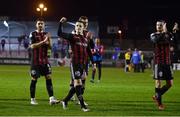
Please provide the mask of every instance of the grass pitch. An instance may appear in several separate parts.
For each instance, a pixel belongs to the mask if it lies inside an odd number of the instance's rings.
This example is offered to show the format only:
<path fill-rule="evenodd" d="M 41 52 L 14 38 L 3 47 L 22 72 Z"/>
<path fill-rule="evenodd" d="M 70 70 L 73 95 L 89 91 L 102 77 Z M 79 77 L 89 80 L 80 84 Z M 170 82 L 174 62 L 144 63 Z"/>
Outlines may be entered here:
<path fill-rule="evenodd" d="M 31 79 L 29 73 L 29 66 L 9 65 L 1 65 L 0 68 L 0 116 L 73 116 L 136 116 L 180 116 L 180 71 L 175 71 L 174 76 L 174 84 L 172 88 L 163 96 L 163 102 L 165 105 L 165 110 L 161 111 L 158 110 L 155 104 L 152 100 L 152 96 L 154 93 L 154 81 L 151 75 L 152 75 L 151 70 L 148 70 L 144 73 L 124 73 L 123 69 L 117 68 L 103 68 L 102 75 L 102 79 L 100 83 L 95 82 L 94 84 L 90 83 L 91 68 L 89 72 L 89 77 L 86 82 L 86 88 L 84 96 L 85 100 L 89 104 L 90 112 L 82 112 L 79 105 L 75 105 L 73 102 L 69 102 L 68 108 L 67 110 L 63 110 L 60 104 L 52 106 L 48 105 L 48 95 L 46 89 L 45 83 L 45 79 L 42 77 L 38 79 L 36 91 L 36 98 L 39 104 L 40 105 L 34 106 L 30 105 L 29 87 Z M 65 97 L 69 89 L 70 73 L 69 68 L 61 67 L 53 67 L 53 71 L 52 75 L 53 79 L 54 95 L 59 99 Z M 97 81 L 97 76 L 95 80 Z"/>

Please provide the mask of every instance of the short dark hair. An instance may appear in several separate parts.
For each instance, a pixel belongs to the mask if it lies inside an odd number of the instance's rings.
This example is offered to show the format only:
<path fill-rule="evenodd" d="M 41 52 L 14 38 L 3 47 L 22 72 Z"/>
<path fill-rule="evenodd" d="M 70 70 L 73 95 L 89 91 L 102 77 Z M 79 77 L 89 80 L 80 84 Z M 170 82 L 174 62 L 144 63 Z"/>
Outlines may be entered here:
<path fill-rule="evenodd" d="M 157 22 L 167 23 L 165 21 L 165 20 L 157 20 Z"/>
<path fill-rule="evenodd" d="M 86 16 L 80 16 L 79 18 L 79 22 L 81 19 L 85 20 L 89 18 Z"/>
<path fill-rule="evenodd" d="M 83 24 L 84 24 L 84 22 L 79 20 L 77 21 L 75 21 Z"/>
<path fill-rule="evenodd" d="M 36 22 L 41 21 L 45 22 L 43 21 L 45 20 L 41 17 L 39 18 L 38 19 L 37 17 Z"/>
<path fill-rule="evenodd" d="M 83 24 L 83 27 L 85 27 L 85 23 L 82 21 L 78 21 L 80 20 L 76 21 L 76 24 L 78 22 Z"/>

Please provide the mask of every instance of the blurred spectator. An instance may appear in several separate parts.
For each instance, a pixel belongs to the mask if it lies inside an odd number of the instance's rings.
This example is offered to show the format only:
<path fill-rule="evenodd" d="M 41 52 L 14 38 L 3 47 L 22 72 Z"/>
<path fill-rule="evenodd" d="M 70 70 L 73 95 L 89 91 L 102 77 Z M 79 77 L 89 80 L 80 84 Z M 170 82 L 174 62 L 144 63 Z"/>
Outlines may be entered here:
<path fill-rule="evenodd" d="M 5 39 L 2 39 L 1 42 L 2 51 L 6 50 L 5 49 L 5 45 L 6 43 Z"/>
<path fill-rule="evenodd" d="M 25 33 L 24 35 L 21 35 L 17 38 L 19 46 L 20 46 L 22 42 L 26 37 Z"/>
<path fill-rule="evenodd" d="M 115 47 L 114 49 L 115 53 L 113 54 L 112 59 L 116 61 L 117 60 L 120 58 L 120 51 L 121 51 L 119 47 Z"/>
<path fill-rule="evenodd" d="M 62 42 L 61 54 L 61 58 L 63 58 L 67 56 L 68 54 L 68 43 L 64 38 Z"/>
<path fill-rule="evenodd" d="M 144 55 L 145 54 L 141 51 L 139 51 L 140 57 L 141 57 L 140 64 L 140 71 L 143 72 L 144 72 L 145 68 Z"/>
<path fill-rule="evenodd" d="M 178 24 L 179 23 L 175 22 L 174 26 L 172 30 L 172 31 L 174 38 L 174 49 L 173 50 L 177 56 L 177 59 L 180 60 L 180 36 L 179 38 L 180 34 L 179 27 L 178 28 Z"/>
<path fill-rule="evenodd" d="M 98 67 L 98 81 L 99 83 L 101 79 L 102 67 L 102 59 L 104 51 L 104 48 L 102 44 L 101 46 L 100 40 L 101 39 L 97 38 L 95 40 L 95 46 L 93 50 L 92 48 L 93 59 L 94 63 L 92 67 L 93 67 L 92 70 L 92 80 L 91 78 L 90 82 L 94 83 L 94 79 L 96 74 L 96 70 Z"/>
<path fill-rule="evenodd" d="M 58 58 L 59 57 L 58 52 L 58 43 L 53 43 L 52 47 L 53 55 L 54 58 Z"/>
<path fill-rule="evenodd" d="M 125 72 L 130 72 L 131 70 L 131 61 L 130 63 L 131 59 L 131 49 L 129 48 L 125 54 Z"/>
<path fill-rule="evenodd" d="M 27 35 L 25 35 L 23 40 L 23 44 L 25 49 L 28 49 L 29 45 L 29 40 Z"/>
<path fill-rule="evenodd" d="M 174 71 L 175 69 L 176 71 L 176 63 L 178 63 L 178 57 L 176 52 L 175 51 L 173 46 L 171 46 L 170 49 L 170 55 L 171 65 Z"/>
<path fill-rule="evenodd" d="M 140 72 L 139 66 L 141 59 L 140 55 L 136 48 L 135 49 L 132 55 L 131 61 L 134 67 L 134 72 Z"/>
<path fill-rule="evenodd" d="M 60 58 L 64 58 L 64 57 L 68 56 L 68 41 L 66 41 L 66 40 L 62 38 L 58 38 L 58 45 L 57 50 L 60 50 Z"/>

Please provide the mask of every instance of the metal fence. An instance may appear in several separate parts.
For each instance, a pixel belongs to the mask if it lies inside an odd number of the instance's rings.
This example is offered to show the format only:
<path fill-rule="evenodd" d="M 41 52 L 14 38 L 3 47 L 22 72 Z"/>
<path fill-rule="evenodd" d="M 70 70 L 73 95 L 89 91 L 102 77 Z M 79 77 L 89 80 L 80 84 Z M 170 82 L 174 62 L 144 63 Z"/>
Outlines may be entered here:
<path fill-rule="evenodd" d="M 0 51 L 0 64 L 29 64 L 29 57 L 28 50 L 24 49 L 19 49 L 21 50 L 16 50 L 10 51 L 6 50 L 4 51 Z M 104 51 L 102 65 L 105 66 L 123 67 L 124 65 L 124 56 L 125 50 L 121 50 L 117 52 L 115 49 L 105 49 Z M 54 54 L 53 50 L 49 59 L 50 63 L 54 66 L 60 65 L 58 63 L 58 61 L 63 60 L 65 61 L 65 65 L 68 66 L 69 62 L 69 60 L 68 56 L 61 55 L 62 53 L 59 49 L 58 53 L 58 57 L 55 58 L 53 54 Z M 150 62 L 153 55 L 152 53 L 154 52 L 150 51 L 144 51 L 145 60 L 147 63 Z M 114 59 L 114 56 L 118 56 L 116 57 Z M 68 55 L 68 53 L 64 54 L 67 55 Z"/>

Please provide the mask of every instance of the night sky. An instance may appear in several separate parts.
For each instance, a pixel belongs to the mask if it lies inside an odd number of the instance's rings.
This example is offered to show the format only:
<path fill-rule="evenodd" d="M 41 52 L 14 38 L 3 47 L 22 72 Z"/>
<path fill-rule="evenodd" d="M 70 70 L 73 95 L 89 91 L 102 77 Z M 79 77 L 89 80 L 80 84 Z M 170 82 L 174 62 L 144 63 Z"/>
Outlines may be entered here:
<path fill-rule="evenodd" d="M 44 19 L 51 21 L 58 21 L 63 16 L 67 17 L 70 20 L 77 20 L 79 16 L 83 15 L 88 16 L 90 21 L 98 21 L 100 28 L 100 34 L 104 35 L 103 32 L 105 32 L 108 25 L 122 25 L 123 21 L 127 21 L 129 29 L 128 28 L 129 35 L 136 35 L 137 36 L 140 31 L 141 33 L 141 37 L 144 37 L 144 35 L 148 35 L 147 32 L 152 31 L 151 27 L 154 26 L 155 22 L 160 19 L 167 20 L 169 29 L 171 29 L 175 21 L 180 21 L 180 3 L 176 0 L 169 0 L 168 2 L 163 0 L 123 0 L 67 0 L 1 0 L 0 7 L 0 16 L 9 16 L 9 20 L 29 20 L 31 21 L 35 19 L 40 16 L 40 13 L 36 11 L 36 7 L 38 7 L 38 4 L 42 2 L 48 7 L 48 11 L 44 13 Z"/>
<path fill-rule="evenodd" d="M 58 18 L 64 16 L 72 18 L 83 15 L 94 17 L 97 17 L 104 18 L 104 20 L 109 19 L 123 17 L 140 17 L 138 18 L 149 17 L 179 17 L 180 13 L 178 13 L 180 10 L 180 6 L 178 2 L 179 1 L 175 1 L 171 0 L 168 2 L 161 0 L 146 0 L 142 1 L 138 0 L 123 0 L 125 1 L 119 0 L 1 0 L 0 7 L 0 15 L 2 16 L 21 17 L 25 17 L 30 19 L 39 15 L 35 10 L 38 5 L 37 4 L 43 1 L 48 8 L 48 11 L 44 14 L 47 19 L 53 20 L 60 19 Z"/>

